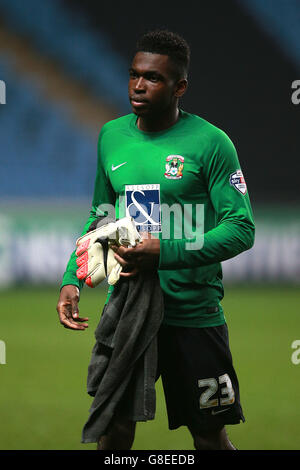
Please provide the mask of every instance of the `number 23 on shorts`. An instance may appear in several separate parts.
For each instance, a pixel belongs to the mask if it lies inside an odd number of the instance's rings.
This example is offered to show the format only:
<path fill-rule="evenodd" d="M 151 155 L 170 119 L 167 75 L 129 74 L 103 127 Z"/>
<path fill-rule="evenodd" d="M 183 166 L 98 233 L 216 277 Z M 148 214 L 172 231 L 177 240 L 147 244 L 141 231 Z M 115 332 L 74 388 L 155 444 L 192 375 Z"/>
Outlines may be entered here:
<path fill-rule="evenodd" d="M 218 380 L 216 378 L 198 379 L 198 387 L 201 388 L 206 387 L 206 389 L 201 393 L 199 401 L 200 405 L 200 409 L 215 407 L 220 406 L 227 406 L 233 404 L 235 400 L 235 395 L 230 378 L 229 378 L 228 374 L 224 374 L 220 376 L 219 375 Z M 221 396 L 220 401 L 218 397 L 212 398 L 217 392 L 220 385 Z"/>

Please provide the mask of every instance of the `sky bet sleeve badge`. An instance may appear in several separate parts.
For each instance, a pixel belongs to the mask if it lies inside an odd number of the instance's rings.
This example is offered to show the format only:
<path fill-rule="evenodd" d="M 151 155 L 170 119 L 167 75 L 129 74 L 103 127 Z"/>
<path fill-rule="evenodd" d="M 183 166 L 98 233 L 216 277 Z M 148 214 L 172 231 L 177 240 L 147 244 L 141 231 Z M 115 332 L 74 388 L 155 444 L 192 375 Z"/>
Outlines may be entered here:
<path fill-rule="evenodd" d="M 243 195 L 245 195 L 247 191 L 247 186 L 242 172 L 240 169 L 230 175 L 230 185 L 234 186 L 236 190 L 237 190 Z"/>
<path fill-rule="evenodd" d="M 179 155 L 169 155 L 166 159 L 165 171 L 164 176 L 168 179 L 175 179 L 177 180 L 182 178 L 182 173 L 184 165 L 184 157 L 183 157 Z"/>

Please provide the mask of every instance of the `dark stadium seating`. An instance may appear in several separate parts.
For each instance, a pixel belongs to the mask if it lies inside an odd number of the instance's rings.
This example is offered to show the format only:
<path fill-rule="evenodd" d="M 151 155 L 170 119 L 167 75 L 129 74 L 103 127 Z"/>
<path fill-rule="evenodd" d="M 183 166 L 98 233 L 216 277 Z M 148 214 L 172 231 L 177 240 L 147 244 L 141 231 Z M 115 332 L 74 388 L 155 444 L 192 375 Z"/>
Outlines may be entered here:
<path fill-rule="evenodd" d="M 300 54 L 299 31 L 299 22 L 300 18 L 299 11 L 299 0 L 290 0 L 286 2 L 279 0 L 264 1 L 258 0 L 238 0 L 237 3 L 253 16 L 262 29 L 267 32 L 270 37 L 274 38 L 275 42 L 294 63 L 300 69 Z"/>
<path fill-rule="evenodd" d="M 71 76 L 83 82 L 97 95 L 105 98 L 108 103 L 116 105 L 122 110 L 128 110 L 127 89 L 128 64 L 111 48 L 109 39 L 99 31 L 94 30 L 88 26 L 83 16 L 65 7 L 63 2 L 56 0 L 27 0 L 25 4 L 22 0 L 0 0 L 0 13 L 6 24 L 18 33 L 27 36 L 42 53 L 59 61 Z"/>
<path fill-rule="evenodd" d="M 13 57 L 0 52 L 0 79 L 6 83 L 7 93 L 7 103 L 0 106 L 1 175 L 0 198 L 39 197 L 72 198 L 91 197 L 94 181 L 96 162 L 96 134 L 94 141 L 80 126 L 73 123 L 62 106 L 46 101 L 39 89 L 39 82 L 19 75 L 14 66 Z M 66 76 L 86 87 L 91 96 L 97 97 L 109 106 L 124 112 L 129 110 L 127 94 L 127 66 L 112 48 L 107 37 L 89 26 L 83 17 L 73 12 L 60 1 L 54 0 L 29 0 L 25 2 L 17 0 L 4 1 L 0 0 L 0 13 L 4 26 L 13 34 L 26 39 L 34 50 L 47 60 L 53 60 L 65 72 Z"/>
<path fill-rule="evenodd" d="M 72 124 L 62 109 L 45 101 L 38 89 L 33 82 L 26 82 L 24 77 L 17 77 L 10 63 L 2 56 L 0 60 L 0 77 L 7 85 L 7 104 L 0 106 L 0 136 L 1 146 L 0 159 L 1 173 L 0 198 L 17 197 L 91 197 L 96 165 L 96 146 L 89 135 L 85 134 L 83 129 Z"/>

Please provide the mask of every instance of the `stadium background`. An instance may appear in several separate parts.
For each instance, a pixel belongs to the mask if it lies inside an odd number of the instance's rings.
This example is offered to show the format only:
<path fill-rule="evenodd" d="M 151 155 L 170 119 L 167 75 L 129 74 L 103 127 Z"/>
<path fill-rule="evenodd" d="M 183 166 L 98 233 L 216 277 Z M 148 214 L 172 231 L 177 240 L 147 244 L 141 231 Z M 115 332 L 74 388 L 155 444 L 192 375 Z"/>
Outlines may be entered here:
<path fill-rule="evenodd" d="M 60 280 L 70 253 L 88 215 L 92 195 L 96 165 L 96 146 L 99 129 L 107 121 L 130 111 L 127 95 L 127 70 L 137 37 L 149 28 L 164 27 L 182 34 L 191 44 L 192 56 L 189 89 L 181 104 L 185 110 L 202 116 L 227 132 L 236 145 L 251 197 L 257 228 L 256 242 L 253 249 L 223 264 L 225 289 L 224 307 L 230 331 L 232 352 L 241 383 L 241 394 L 246 420 L 246 424 L 228 427 L 228 433 L 239 449 L 299 449 L 299 365 L 292 361 L 293 341 L 300 340 L 299 299 L 300 269 L 299 119 L 300 107 L 292 101 L 292 83 L 300 77 L 300 0 L 239 0 L 186 2 L 182 8 L 170 1 L 133 4 L 109 2 L 64 0 L 0 0 L 0 75 L 2 94 L 0 100 L 0 276 L 1 320 L 0 339 L 5 347 L 0 358 L 0 422 L 0 449 L 91 449 L 95 446 L 80 444 L 80 435 L 91 401 L 85 391 L 86 371 L 94 339 L 93 335 L 104 300 L 106 287 L 81 292 L 80 312 L 90 317 L 90 328 L 84 333 L 69 332 L 59 325 L 55 310 Z M 192 449 L 192 441 L 186 430 L 168 431 L 160 381 L 157 388 L 157 413 L 155 421 L 138 425 L 134 449 Z"/>

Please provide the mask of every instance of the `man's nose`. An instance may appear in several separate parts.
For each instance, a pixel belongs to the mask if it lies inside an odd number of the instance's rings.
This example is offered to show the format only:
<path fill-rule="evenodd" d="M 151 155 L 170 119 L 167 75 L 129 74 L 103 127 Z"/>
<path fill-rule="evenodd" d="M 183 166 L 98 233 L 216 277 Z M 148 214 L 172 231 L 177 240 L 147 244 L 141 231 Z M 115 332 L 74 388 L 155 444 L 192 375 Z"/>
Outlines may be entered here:
<path fill-rule="evenodd" d="M 136 80 L 135 85 L 135 91 L 140 92 L 146 91 L 145 90 L 145 82 L 143 78 L 144 77 L 140 77 Z"/>

